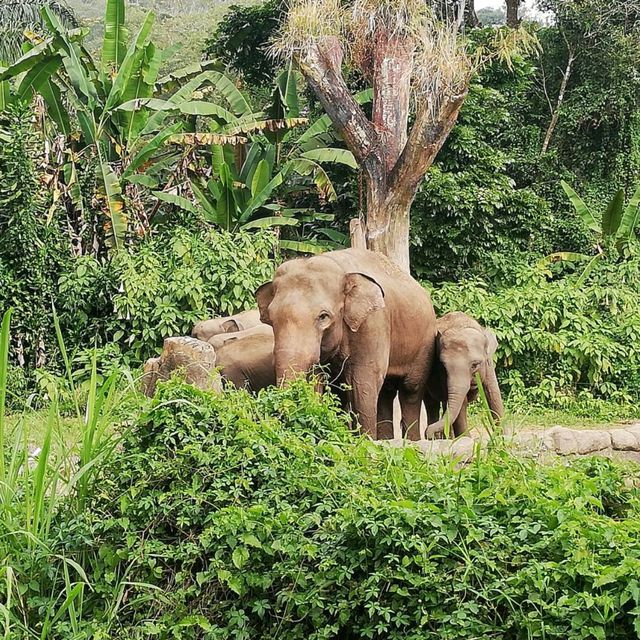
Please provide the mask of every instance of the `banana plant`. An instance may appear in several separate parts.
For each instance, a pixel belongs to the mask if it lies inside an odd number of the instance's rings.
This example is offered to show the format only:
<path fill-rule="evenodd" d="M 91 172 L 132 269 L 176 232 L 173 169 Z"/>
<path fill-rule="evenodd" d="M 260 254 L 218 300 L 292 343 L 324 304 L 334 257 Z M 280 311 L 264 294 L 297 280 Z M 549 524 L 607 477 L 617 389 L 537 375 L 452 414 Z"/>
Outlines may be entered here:
<path fill-rule="evenodd" d="M 597 262 L 604 256 L 611 247 L 615 247 L 618 252 L 622 252 L 627 245 L 634 240 L 637 228 L 640 223 L 640 184 L 636 189 L 626 207 L 624 201 L 624 189 L 619 189 L 607 205 L 603 213 L 599 215 L 586 205 L 584 201 L 568 183 L 561 181 L 561 185 L 572 204 L 576 212 L 590 230 L 597 234 L 596 252 L 594 256 L 575 252 L 557 252 L 542 259 L 539 264 L 542 268 L 553 262 L 572 262 L 589 261 L 577 283 L 582 284 Z"/>
<path fill-rule="evenodd" d="M 25 44 L 27 52 L 7 68 L 0 70 L 0 105 L 8 100 L 7 80 L 13 79 L 16 96 L 23 98 L 40 93 L 56 132 L 65 135 L 68 141 L 68 161 L 60 175 L 77 176 L 77 163 L 96 158 L 101 186 L 99 200 L 104 203 L 105 233 L 110 245 L 116 249 L 123 246 L 130 220 L 123 193 L 128 178 L 157 155 L 167 157 L 166 140 L 192 127 L 191 116 L 203 104 L 192 99 L 197 92 L 211 91 L 228 102 L 228 110 L 208 102 L 206 114 L 229 113 L 236 118 L 246 116 L 249 108 L 243 96 L 228 78 L 215 68 L 215 63 L 206 62 L 159 80 L 159 71 L 165 55 L 149 40 L 155 16 L 149 11 L 137 35 L 129 42 L 125 22 L 125 0 L 106 0 L 105 33 L 100 59 L 96 61 L 82 44 L 86 31 L 76 29 L 69 31 L 64 28 L 55 13 L 45 6 L 41 13 L 51 36 Z M 156 110 L 149 105 L 157 95 L 174 88 L 173 94 L 161 101 L 175 110 Z M 80 132 L 73 129 L 76 121 Z M 70 184 L 67 189 L 76 192 Z"/>
<path fill-rule="evenodd" d="M 308 123 L 302 116 L 298 96 L 298 73 L 290 67 L 277 77 L 270 104 L 259 113 L 248 111 L 240 117 L 221 113 L 211 123 L 211 131 L 216 133 L 177 136 L 181 139 L 188 137 L 191 143 L 206 147 L 206 163 L 190 163 L 186 184 L 173 186 L 169 189 L 154 192 L 159 201 L 171 204 L 193 213 L 201 212 L 208 221 L 228 230 L 274 227 L 299 227 L 305 223 L 315 223 L 333 220 L 333 214 L 318 212 L 308 207 L 295 206 L 297 200 L 314 190 L 322 202 L 336 201 L 337 195 L 324 165 L 334 163 L 357 169 L 352 152 L 333 146 L 339 139 L 328 117 L 322 116 L 300 135 L 297 128 Z M 315 252 L 346 242 L 346 236 L 333 229 L 321 227 L 313 230 L 325 240 L 280 239 L 280 247 L 296 251 Z M 215 135 L 232 136 L 243 135 L 245 140 L 237 140 L 238 146 L 214 142 Z M 356 95 L 359 102 L 371 100 L 371 91 Z M 152 108 L 169 109 L 166 105 L 155 103 Z"/>

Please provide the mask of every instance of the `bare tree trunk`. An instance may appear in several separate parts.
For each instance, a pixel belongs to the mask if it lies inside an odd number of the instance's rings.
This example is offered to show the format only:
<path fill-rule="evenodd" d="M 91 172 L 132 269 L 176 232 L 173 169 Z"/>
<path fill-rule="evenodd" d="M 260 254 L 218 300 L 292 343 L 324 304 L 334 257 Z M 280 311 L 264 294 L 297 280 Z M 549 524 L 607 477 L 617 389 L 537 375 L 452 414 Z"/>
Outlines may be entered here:
<path fill-rule="evenodd" d="M 518 13 L 519 8 L 520 0 L 506 0 L 506 23 L 508 27 L 515 29 L 519 28 L 520 24 Z"/>
<path fill-rule="evenodd" d="M 350 245 L 352 248 L 363 249 L 367 249 L 366 241 L 365 232 L 363 228 L 361 220 L 359 218 L 355 218 L 350 220 Z"/>
<path fill-rule="evenodd" d="M 564 97 L 569 79 L 571 74 L 573 64 L 575 57 L 571 49 L 569 49 L 569 54 L 567 64 L 563 76 L 559 91 L 557 102 L 552 114 L 551 120 L 548 127 L 542 147 L 541 152 L 543 155 L 547 151 L 554 131 L 558 121 L 561 107 L 563 103 Z"/>

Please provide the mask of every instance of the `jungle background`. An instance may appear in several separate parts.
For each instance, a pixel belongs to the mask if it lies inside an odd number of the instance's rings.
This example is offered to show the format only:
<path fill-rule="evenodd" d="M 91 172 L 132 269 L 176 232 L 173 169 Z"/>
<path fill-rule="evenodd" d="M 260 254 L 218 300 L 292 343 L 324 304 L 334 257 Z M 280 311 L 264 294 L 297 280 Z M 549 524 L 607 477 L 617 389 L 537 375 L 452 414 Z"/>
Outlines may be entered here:
<path fill-rule="evenodd" d="M 387 638 L 438 637 L 571 638 L 638 637 L 640 602 L 637 531 L 640 503 L 627 478 L 632 471 L 607 461 L 584 460 L 567 467 L 522 463 L 499 451 L 472 470 L 441 462 L 427 465 L 410 451 L 386 451 L 352 437 L 347 421 L 330 398 L 318 399 L 304 383 L 258 396 L 229 390 L 220 399 L 172 381 L 150 402 L 134 391 L 144 360 L 158 353 L 166 336 L 188 335 L 196 320 L 251 307 L 255 290 L 284 258 L 348 246 L 349 221 L 364 211 L 360 169 L 293 65 L 267 52 L 286 8 L 283 2 L 216 4 L 204 0 L 129 2 L 123 16 L 118 2 L 25 2 L 0 5 L 0 310 L 12 309 L 3 331 L 0 405 L 3 579 L 2 624 L 6 638 Z M 629 0 L 541 0 L 537 7 L 551 17 L 543 25 L 524 17 L 518 27 L 528 44 L 477 68 L 460 116 L 422 184 L 411 210 L 411 269 L 430 292 L 438 313 L 462 309 L 493 329 L 499 338 L 498 371 L 512 425 L 611 423 L 640 417 L 640 256 L 637 239 L 640 169 L 640 7 Z M 482 25 L 466 27 L 470 51 L 511 37 L 504 12 L 476 11 Z M 363 78 L 353 71 L 348 84 L 365 108 L 371 98 Z"/>

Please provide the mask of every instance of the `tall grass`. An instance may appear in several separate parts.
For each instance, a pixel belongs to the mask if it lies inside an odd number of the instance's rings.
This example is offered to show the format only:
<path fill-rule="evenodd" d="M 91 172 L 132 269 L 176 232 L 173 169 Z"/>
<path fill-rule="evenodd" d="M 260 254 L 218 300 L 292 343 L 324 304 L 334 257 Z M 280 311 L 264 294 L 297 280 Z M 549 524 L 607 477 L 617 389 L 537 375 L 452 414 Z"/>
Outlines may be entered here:
<path fill-rule="evenodd" d="M 113 432 L 114 413 L 122 397 L 117 384 L 119 376 L 114 373 L 99 385 L 95 353 L 92 360 L 91 377 L 84 409 L 75 390 L 68 357 L 55 322 L 68 378 L 71 384 L 81 431 L 80 443 L 66 443 L 57 392 L 51 398 L 41 439 L 36 446 L 31 442 L 26 421 L 21 417 L 12 432 L 8 433 L 5 406 L 7 383 L 11 309 L 4 314 L 0 334 L 0 627 L 4 638 L 53 638 L 52 629 L 63 620 L 76 634 L 80 629 L 85 595 L 91 587 L 84 568 L 74 558 L 61 557 L 55 547 L 56 531 L 52 530 L 62 506 L 71 517 L 81 514 L 86 507 L 94 470 L 113 453 L 120 436 Z M 29 611 L 28 595 L 40 594 L 47 603 L 42 611 Z M 49 584 L 64 584 L 63 589 L 53 593 L 46 593 Z M 53 580 L 46 574 L 53 568 L 62 575 Z"/>

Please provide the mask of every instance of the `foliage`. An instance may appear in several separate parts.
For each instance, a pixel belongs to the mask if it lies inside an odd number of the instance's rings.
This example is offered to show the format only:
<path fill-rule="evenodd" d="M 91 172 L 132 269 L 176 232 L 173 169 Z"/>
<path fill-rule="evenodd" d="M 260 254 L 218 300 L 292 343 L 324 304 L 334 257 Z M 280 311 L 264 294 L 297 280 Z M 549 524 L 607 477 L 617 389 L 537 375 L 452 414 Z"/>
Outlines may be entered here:
<path fill-rule="evenodd" d="M 384 448 L 353 435 L 329 398 L 320 399 L 308 383 L 265 391 L 257 399 L 240 390 L 219 396 L 173 382 L 163 385 L 152 406 L 124 438 L 122 452 L 104 464 L 85 511 L 75 518 L 58 518 L 56 548 L 64 558 L 82 558 L 91 590 L 85 589 L 79 632 L 88 637 L 140 639 L 150 637 L 213 638 L 416 638 L 523 637 L 555 639 L 633 637 L 638 625 L 640 550 L 636 528 L 640 507 L 638 491 L 629 481 L 630 470 L 608 460 L 586 459 L 569 464 L 545 465 L 519 460 L 498 450 L 468 466 L 424 458 L 416 450 Z M 41 627 L 33 602 L 42 602 L 31 591 L 25 596 L 27 618 L 38 633 Z M 57 638 L 73 637 L 62 621 L 52 631 Z M 52 583 L 63 584 L 53 571 Z"/>
<path fill-rule="evenodd" d="M 175 335 L 188 335 L 196 321 L 217 315 L 227 315 L 255 305 L 254 292 L 259 286 L 271 278 L 274 266 L 272 255 L 275 248 L 275 236 L 266 232 L 232 234 L 199 228 L 192 231 L 178 228 L 142 243 L 135 252 L 119 254 L 113 266 L 118 289 L 112 298 L 114 311 L 107 324 L 110 340 L 120 343 L 137 361 L 154 353 L 161 347 L 163 338 Z"/>
<path fill-rule="evenodd" d="M 74 12 L 65 3 L 58 0 L 7 0 L 0 5 L 0 62 L 11 62 L 22 53 L 21 45 L 24 39 L 24 31 L 30 31 L 41 35 L 46 32 L 46 27 L 42 19 L 41 10 L 45 6 L 55 13 L 62 22 L 71 28 L 79 26 Z"/>
<path fill-rule="evenodd" d="M 0 147 L 0 309 L 14 308 L 14 337 L 11 350 L 12 362 L 30 370 L 43 365 L 55 350 L 55 337 L 51 329 L 51 305 L 55 296 L 57 275 L 69 259 L 56 219 L 47 222 L 46 200 L 39 195 L 41 190 L 35 165 L 34 136 L 31 130 L 30 114 L 24 105 L 17 104 L 0 115 L 0 131 L 3 138 Z"/>
<path fill-rule="evenodd" d="M 258 86 L 266 82 L 275 75 L 278 64 L 267 52 L 285 13 L 285 4 L 280 0 L 269 0 L 262 3 L 247 6 L 239 5 L 232 5 L 206 44 L 205 55 L 222 61 L 249 83 Z"/>
<path fill-rule="evenodd" d="M 640 300 L 638 293 L 640 262 L 635 245 L 623 261 L 606 255 L 582 278 L 582 268 L 572 274 L 572 267 L 564 263 L 530 266 L 515 257 L 499 258 L 498 268 L 509 270 L 498 287 L 480 279 L 444 284 L 433 290 L 432 294 L 437 313 L 453 310 L 465 311 L 496 332 L 500 345 L 498 371 L 506 388 L 542 405 L 556 405 L 576 397 L 595 397 L 630 402 L 640 394 Z"/>

